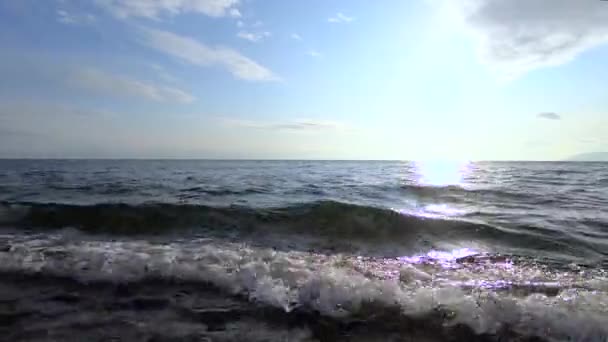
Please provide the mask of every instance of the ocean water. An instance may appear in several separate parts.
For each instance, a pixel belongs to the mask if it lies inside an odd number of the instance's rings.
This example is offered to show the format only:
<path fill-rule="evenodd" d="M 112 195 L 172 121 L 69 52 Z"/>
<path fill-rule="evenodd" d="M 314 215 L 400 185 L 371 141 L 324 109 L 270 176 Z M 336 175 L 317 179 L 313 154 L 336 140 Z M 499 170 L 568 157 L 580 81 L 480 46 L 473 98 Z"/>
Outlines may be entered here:
<path fill-rule="evenodd" d="M 0 338 L 12 341 L 83 340 L 194 341 L 608 341 L 608 163 L 597 163 L 266 161 L 204 161 L 0 160 Z"/>

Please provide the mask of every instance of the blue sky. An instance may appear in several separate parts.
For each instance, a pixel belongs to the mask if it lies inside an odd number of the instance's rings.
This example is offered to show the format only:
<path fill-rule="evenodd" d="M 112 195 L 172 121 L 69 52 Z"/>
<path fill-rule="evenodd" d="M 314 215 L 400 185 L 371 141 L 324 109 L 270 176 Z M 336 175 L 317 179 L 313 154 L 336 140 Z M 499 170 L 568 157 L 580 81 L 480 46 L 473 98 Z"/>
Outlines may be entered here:
<path fill-rule="evenodd" d="M 0 0 L 0 157 L 195 158 L 384 159 L 428 159 L 555 160 L 579 153 L 608 150 L 608 3 L 594 0 L 419 0 L 405 1 L 321 0 L 299 1 L 269 0 L 74 0 L 24 1 Z"/>

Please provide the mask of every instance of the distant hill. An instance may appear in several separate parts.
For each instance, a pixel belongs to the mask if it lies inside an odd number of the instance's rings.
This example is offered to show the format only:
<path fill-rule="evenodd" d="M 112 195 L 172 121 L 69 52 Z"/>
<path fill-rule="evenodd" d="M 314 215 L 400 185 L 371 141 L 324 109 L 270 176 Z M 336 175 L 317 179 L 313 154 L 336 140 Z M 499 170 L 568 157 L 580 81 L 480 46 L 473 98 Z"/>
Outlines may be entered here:
<path fill-rule="evenodd" d="M 568 159 L 570 161 L 604 161 L 608 162 L 608 152 L 594 152 L 592 153 L 588 153 L 580 154 L 573 156 Z"/>

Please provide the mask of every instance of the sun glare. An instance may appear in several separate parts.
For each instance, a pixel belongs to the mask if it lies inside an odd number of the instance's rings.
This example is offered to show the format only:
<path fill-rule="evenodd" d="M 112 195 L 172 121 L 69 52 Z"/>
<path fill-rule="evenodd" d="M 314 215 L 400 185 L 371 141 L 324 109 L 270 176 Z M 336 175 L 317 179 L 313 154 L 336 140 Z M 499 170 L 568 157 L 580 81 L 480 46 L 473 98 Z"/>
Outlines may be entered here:
<path fill-rule="evenodd" d="M 414 169 L 417 177 L 417 181 L 420 185 L 435 186 L 449 186 L 453 185 L 460 186 L 464 184 L 465 177 L 470 171 L 470 161 L 418 161 L 414 163 Z"/>

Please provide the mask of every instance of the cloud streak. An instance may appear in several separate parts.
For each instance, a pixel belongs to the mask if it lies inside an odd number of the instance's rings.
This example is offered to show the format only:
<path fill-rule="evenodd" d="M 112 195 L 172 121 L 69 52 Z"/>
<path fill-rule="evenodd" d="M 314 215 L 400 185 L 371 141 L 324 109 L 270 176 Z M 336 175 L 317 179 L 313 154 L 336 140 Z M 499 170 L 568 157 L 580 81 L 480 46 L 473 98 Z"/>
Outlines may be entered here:
<path fill-rule="evenodd" d="M 306 54 L 314 58 L 319 58 L 323 56 L 320 52 L 313 49 L 312 49 L 308 51 L 307 50 Z"/>
<path fill-rule="evenodd" d="M 225 69 L 237 78 L 249 81 L 278 81 L 280 78 L 268 69 L 254 61 L 229 48 L 223 47 L 210 47 L 191 38 L 178 35 L 170 32 L 159 30 L 142 28 L 140 31 L 140 43 L 148 47 L 190 64 L 202 67 L 207 67 L 216 66 Z"/>
<path fill-rule="evenodd" d="M 29 139 L 39 137 L 43 135 L 41 134 L 32 132 L 24 130 L 6 129 L 0 129 L 0 140 L 9 138 L 12 139 Z"/>
<path fill-rule="evenodd" d="M 493 0 L 443 0 L 445 5 L 462 20 L 477 42 L 480 59 L 503 77 L 509 79 L 515 78 L 537 68 L 556 66 L 569 62 L 585 51 L 608 42 L 608 2 L 596 0 L 575 1 L 569 0 L 537 0 L 515 1 Z"/>
<path fill-rule="evenodd" d="M 328 18 L 327 21 L 331 23 L 349 23 L 355 20 L 355 18 L 353 17 L 348 16 L 340 12 L 338 12 L 335 16 Z"/>
<path fill-rule="evenodd" d="M 222 17 L 226 16 L 237 17 L 241 15 L 237 7 L 239 0 L 95 0 L 96 4 L 118 18 L 125 19 L 131 17 L 142 17 L 152 19 L 158 19 L 163 15 L 167 15 L 172 16 L 190 12 L 203 14 L 212 17 Z"/>
<path fill-rule="evenodd" d="M 256 42 L 260 42 L 267 38 L 271 36 L 271 33 L 267 31 L 261 32 L 256 32 L 240 31 L 237 33 L 237 37 L 238 37 L 245 40 L 256 43 Z"/>
<path fill-rule="evenodd" d="M 581 138 L 577 139 L 577 142 L 581 144 L 599 144 L 602 142 L 598 139 L 588 138 Z"/>
<path fill-rule="evenodd" d="M 553 112 L 543 112 L 543 113 L 536 114 L 539 118 L 553 120 L 560 120 L 561 118 L 562 117 L 558 114 Z"/>
<path fill-rule="evenodd" d="M 336 130 L 341 130 L 346 129 L 345 125 L 341 123 L 333 121 L 314 120 L 304 119 L 279 122 L 274 122 L 256 121 L 224 118 L 220 121 L 226 125 L 233 127 L 249 128 L 254 129 L 280 131 L 298 131 L 302 132 L 309 131 Z"/>
<path fill-rule="evenodd" d="M 93 68 L 79 68 L 72 72 L 68 79 L 68 83 L 74 87 L 84 89 L 95 92 L 120 97 L 133 97 L 146 99 L 158 102 L 190 103 L 196 100 L 194 96 L 182 90 L 173 87 L 163 86 L 131 78 L 121 75 L 117 75 Z"/>
<path fill-rule="evenodd" d="M 538 113 L 538 115 L 537 116 L 542 119 L 555 120 L 561 120 L 562 117 L 559 114 L 551 112 L 547 112 L 543 113 Z"/>
<path fill-rule="evenodd" d="M 69 12 L 65 10 L 57 10 L 56 13 L 57 17 L 57 21 L 63 24 L 70 25 L 85 25 L 94 23 L 96 21 L 96 17 L 91 14 L 76 14 Z"/>

